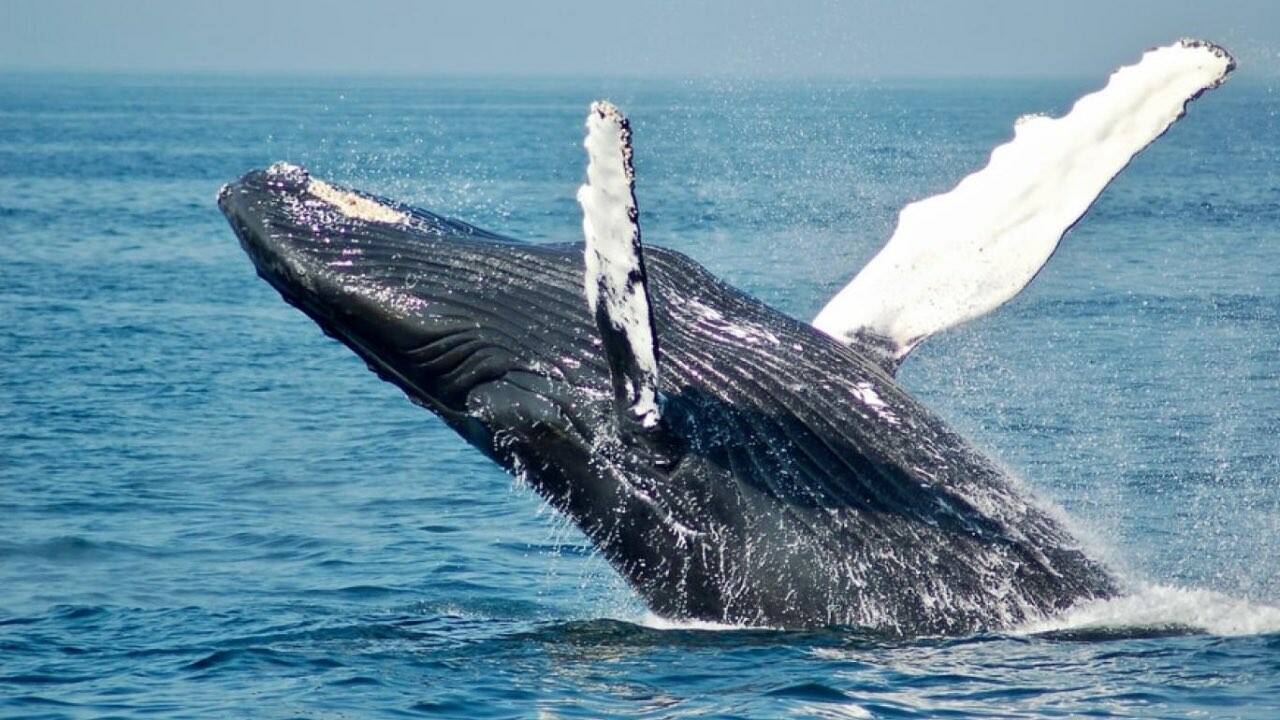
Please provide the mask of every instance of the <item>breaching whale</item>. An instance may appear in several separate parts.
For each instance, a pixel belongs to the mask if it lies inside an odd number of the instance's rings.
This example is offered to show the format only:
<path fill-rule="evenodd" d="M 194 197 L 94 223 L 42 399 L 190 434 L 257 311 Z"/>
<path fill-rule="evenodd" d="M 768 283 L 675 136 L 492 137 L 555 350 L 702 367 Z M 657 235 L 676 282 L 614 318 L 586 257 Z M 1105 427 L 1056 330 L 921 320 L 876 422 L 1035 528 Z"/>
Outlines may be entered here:
<path fill-rule="evenodd" d="M 1030 282 L 1066 232 L 1129 160 L 1182 116 L 1187 102 L 1222 81 L 1234 66 L 1226 52 L 1206 42 L 1185 41 L 1149 52 L 1061 118 L 1020 119 L 1014 139 L 994 151 L 990 163 L 945 195 L 907 206 L 887 247 L 809 325 L 779 312 L 720 281 L 680 252 L 641 245 L 629 123 L 608 103 L 592 104 L 587 121 L 588 180 L 579 191 L 586 244 L 528 244 L 423 210 L 320 180 L 285 162 L 248 174 L 219 191 L 218 203 L 262 278 L 367 364 L 570 517 L 653 611 L 665 617 L 764 626 L 850 625 L 903 634 L 953 634 L 1008 627 L 1123 591 L 1120 579 L 1086 552 L 1060 519 L 903 389 L 892 374 L 908 353 L 929 335 L 993 309 Z"/>

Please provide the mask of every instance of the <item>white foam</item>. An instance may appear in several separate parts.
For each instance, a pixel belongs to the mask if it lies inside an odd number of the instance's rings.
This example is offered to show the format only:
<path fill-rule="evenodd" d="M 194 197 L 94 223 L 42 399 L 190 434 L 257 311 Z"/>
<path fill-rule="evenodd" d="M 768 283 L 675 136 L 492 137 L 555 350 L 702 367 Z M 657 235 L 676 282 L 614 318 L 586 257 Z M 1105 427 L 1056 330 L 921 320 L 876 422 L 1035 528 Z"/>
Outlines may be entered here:
<path fill-rule="evenodd" d="M 880 418 L 893 425 L 899 424 L 900 420 L 885 401 L 879 396 L 871 382 L 859 382 L 850 389 L 851 394 L 862 404 L 877 414 Z"/>
<path fill-rule="evenodd" d="M 727 631 L 742 630 L 773 630 L 773 628 L 722 623 L 700 620 L 676 620 L 665 618 L 651 612 L 647 612 L 637 623 L 650 629 L 665 630 Z"/>
<path fill-rule="evenodd" d="M 1185 628 L 1223 636 L 1267 634 L 1280 632 L 1280 607 L 1259 604 L 1213 591 L 1161 585 L 1148 585 L 1127 596 L 1084 604 L 1056 618 L 1034 622 L 1020 628 L 1015 632 L 1031 634 L 1068 630 L 1091 630 Z"/>
<path fill-rule="evenodd" d="M 875 717 L 873 713 L 865 708 L 853 702 L 835 702 L 826 701 L 818 703 L 801 703 L 789 714 L 793 717 L 810 717 L 822 720 L 858 720 Z"/>
<path fill-rule="evenodd" d="M 1186 40 L 1147 52 L 1137 64 L 1119 69 L 1101 91 L 1083 96 L 1062 119 L 1031 115 L 1017 119 L 1013 139 L 992 152 L 988 166 L 962 180 L 952 191 L 907 205 L 901 212 L 896 231 L 884 248 L 814 319 L 813 326 L 847 343 L 864 333 L 890 340 L 899 361 L 926 336 L 989 312 L 1021 292 L 1050 257 L 1064 233 L 1085 213 L 1098 195 L 1131 159 L 1185 113 L 1185 104 L 1222 82 L 1235 64 L 1225 51 L 1208 43 Z"/>
<path fill-rule="evenodd" d="M 781 341 L 775 334 L 768 330 L 754 325 L 748 325 L 730 321 L 719 311 L 695 299 L 689 299 L 686 304 L 686 309 L 692 312 L 699 323 L 724 335 L 746 343 L 780 345 Z"/>
<path fill-rule="evenodd" d="M 1011 631 L 1015 636 L 1077 630 L 1147 630 L 1186 629 L 1221 636 L 1242 636 L 1280 633 L 1280 607 L 1257 603 L 1209 590 L 1160 585 L 1146 585 L 1125 596 L 1083 604 L 1058 617 L 1030 622 Z M 651 629 L 708 631 L 781 630 L 776 628 L 695 620 L 674 620 L 646 611 L 642 617 L 630 621 Z"/>

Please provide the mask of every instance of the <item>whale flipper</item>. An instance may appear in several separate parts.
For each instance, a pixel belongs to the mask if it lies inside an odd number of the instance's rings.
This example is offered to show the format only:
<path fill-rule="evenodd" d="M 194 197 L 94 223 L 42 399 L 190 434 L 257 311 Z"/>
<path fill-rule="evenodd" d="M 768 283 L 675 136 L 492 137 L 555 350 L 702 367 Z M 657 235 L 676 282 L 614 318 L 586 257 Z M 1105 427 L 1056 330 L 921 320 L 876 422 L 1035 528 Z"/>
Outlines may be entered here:
<path fill-rule="evenodd" d="M 641 246 L 638 212 L 635 199 L 630 125 L 627 119 L 612 103 L 594 102 L 587 117 L 584 146 L 588 154 L 587 183 L 581 186 L 576 196 L 583 209 L 583 228 L 586 241 L 584 285 L 588 303 L 601 338 L 611 374 L 617 414 L 624 429 L 657 429 L 661 420 L 658 386 L 658 349 Z"/>
<path fill-rule="evenodd" d="M 1029 116 L 1018 119 L 1013 139 L 993 151 L 987 166 L 963 179 L 953 190 L 905 206 L 890 242 L 813 319 L 814 328 L 877 355 L 890 373 L 926 337 L 996 309 L 1026 287 L 1052 255 L 1063 235 L 1076 223 L 1115 176 L 1141 151 L 1184 115 L 1186 104 L 1223 82 L 1235 63 L 1224 49 L 1203 41 L 1184 40 L 1148 51 L 1137 64 L 1117 70 L 1103 89 L 1080 98 L 1068 114 L 1060 118 Z"/>

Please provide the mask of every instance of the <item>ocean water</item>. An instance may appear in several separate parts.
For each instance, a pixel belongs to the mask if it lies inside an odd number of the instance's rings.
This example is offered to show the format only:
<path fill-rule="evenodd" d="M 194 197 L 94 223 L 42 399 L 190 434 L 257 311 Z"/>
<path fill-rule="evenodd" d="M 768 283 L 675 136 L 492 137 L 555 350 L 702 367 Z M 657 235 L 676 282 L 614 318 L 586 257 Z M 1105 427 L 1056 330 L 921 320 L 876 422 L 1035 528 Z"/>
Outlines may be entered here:
<path fill-rule="evenodd" d="M 1047 501 L 1059 505 L 1092 547 L 1125 575 L 1135 595 L 1015 631 L 959 638 L 890 639 L 848 627 L 799 632 L 672 625 L 650 616 L 574 528 L 284 303 L 254 273 L 213 203 L 220 184 L 281 158 L 308 166 L 318 176 L 404 200 L 530 241 L 575 240 L 581 229 L 574 193 L 583 176 L 582 121 L 589 101 L 608 96 L 632 115 L 645 242 L 679 248 L 738 286 L 806 319 L 884 243 L 903 203 L 950 187 L 1011 133 L 1012 119 L 1026 112 L 1060 112 L 1103 80 L 895 82 L 508 81 L 0 75 L 0 683 L 0 715 L 14 717 L 929 717 L 1280 717 L 1280 99 L 1274 83 L 1242 72 L 1200 102 L 1111 186 L 1028 290 L 997 313 L 928 341 L 903 367 L 900 380 Z"/>

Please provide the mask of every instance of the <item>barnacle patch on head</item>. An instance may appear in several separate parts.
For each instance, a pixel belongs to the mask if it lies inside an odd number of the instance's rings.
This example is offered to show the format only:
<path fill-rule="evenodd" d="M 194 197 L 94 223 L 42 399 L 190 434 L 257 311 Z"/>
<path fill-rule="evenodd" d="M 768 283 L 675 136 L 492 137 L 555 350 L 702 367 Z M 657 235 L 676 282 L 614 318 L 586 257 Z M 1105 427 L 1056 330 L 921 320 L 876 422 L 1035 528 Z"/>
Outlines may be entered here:
<path fill-rule="evenodd" d="M 317 198 L 337 208 L 343 215 L 362 220 L 392 224 L 409 222 L 409 215 L 367 197 L 341 189 L 320 180 L 312 178 L 307 185 L 308 192 Z"/>

